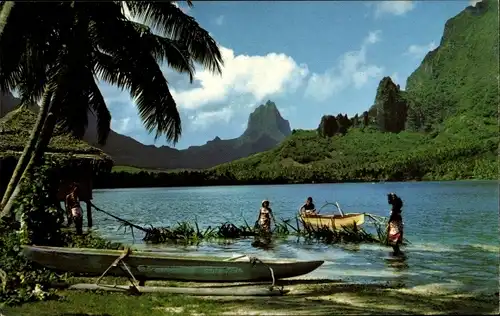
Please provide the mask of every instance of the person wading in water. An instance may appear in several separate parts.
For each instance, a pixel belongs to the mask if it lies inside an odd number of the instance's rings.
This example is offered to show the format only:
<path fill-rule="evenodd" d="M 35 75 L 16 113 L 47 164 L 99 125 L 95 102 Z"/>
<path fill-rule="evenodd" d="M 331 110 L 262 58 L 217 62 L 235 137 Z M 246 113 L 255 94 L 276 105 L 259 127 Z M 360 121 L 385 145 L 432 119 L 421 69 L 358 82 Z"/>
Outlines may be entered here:
<path fill-rule="evenodd" d="M 259 216 L 257 220 L 258 225 L 261 232 L 262 233 L 267 234 L 271 234 L 271 218 L 274 223 L 275 221 L 274 216 L 270 207 L 269 208 L 270 202 L 267 200 L 263 200 L 265 201 L 262 201 L 261 207 L 259 211 Z"/>
<path fill-rule="evenodd" d="M 255 224 L 255 229 L 256 227 L 258 233 L 254 238 L 252 245 L 253 247 L 257 247 L 265 249 L 269 249 L 271 244 L 271 238 L 272 234 L 271 229 L 271 220 L 276 224 L 272 210 L 269 206 L 270 203 L 267 199 L 261 202 L 261 207 L 259 211 L 259 215 L 257 220 Z"/>
<path fill-rule="evenodd" d="M 401 212 L 402 214 L 403 201 L 394 193 L 390 193 L 387 195 L 388 199 L 388 204 L 392 205 L 391 211 L 387 228 L 387 243 L 385 244 L 392 246 L 395 255 L 401 255 L 400 245 L 402 244 L 403 240 L 403 231 L 404 227 Z"/>
<path fill-rule="evenodd" d="M 78 184 L 74 183 L 71 187 L 71 191 L 66 197 L 65 202 L 66 210 L 72 215 L 70 215 L 72 219 L 75 224 L 76 231 L 78 235 L 82 234 L 82 228 L 83 222 L 82 211 L 78 194 L 79 194 L 79 188 Z"/>

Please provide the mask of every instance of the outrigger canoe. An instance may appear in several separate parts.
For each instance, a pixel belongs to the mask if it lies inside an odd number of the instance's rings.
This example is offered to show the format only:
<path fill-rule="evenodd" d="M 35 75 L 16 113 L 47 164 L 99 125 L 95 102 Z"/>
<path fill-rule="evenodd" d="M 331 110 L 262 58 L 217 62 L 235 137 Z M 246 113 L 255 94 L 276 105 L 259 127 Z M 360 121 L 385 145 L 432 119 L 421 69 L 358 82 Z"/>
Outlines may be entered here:
<path fill-rule="evenodd" d="M 363 224 L 365 220 L 365 213 L 350 213 L 344 214 L 340 207 L 340 205 L 336 202 L 335 204 L 340 214 L 339 215 L 331 214 L 332 215 L 315 214 L 299 213 L 299 216 L 305 228 L 318 230 L 316 229 L 326 228 L 332 230 L 341 230 L 343 227 L 348 228 L 355 226 L 353 225 L 359 226 Z"/>
<path fill-rule="evenodd" d="M 324 263 L 324 261 L 265 260 L 255 262 L 252 258 L 242 256 L 237 260 L 227 261 L 233 258 L 226 258 L 179 256 L 151 252 L 131 251 L 123 260 L 137 279 L 152 280 L 170 280 L 200 282 L 245 282 L 272 281 L 272 276 L 269 268 L 271 268 L 275 279 L 289 278 L 306 274 L 316 269 Z M 99 249 L 48 247 L 42 246 L 23 246 L 23 253 L 29 260 L 51 269 L 62 271 L 86 274 L 90 276 L 99 276 L 122 255 L 124 251 Z M 114 266 L 106 273 L 116 276 L 126 276 L 126 272 Z"/>
<path fill-rule="evenodd" d="M 325 227 L 334 230 L 339 230 L 343 227 L 353 227 L 355 222 L 357 227 L 361 225 L 365 222 L 365 214 L 361 213 L 353 213 L 355 214 L 335 215 L 301 215 L 300 217 L 304 225 L 311 228 L 316 229 Z"/>

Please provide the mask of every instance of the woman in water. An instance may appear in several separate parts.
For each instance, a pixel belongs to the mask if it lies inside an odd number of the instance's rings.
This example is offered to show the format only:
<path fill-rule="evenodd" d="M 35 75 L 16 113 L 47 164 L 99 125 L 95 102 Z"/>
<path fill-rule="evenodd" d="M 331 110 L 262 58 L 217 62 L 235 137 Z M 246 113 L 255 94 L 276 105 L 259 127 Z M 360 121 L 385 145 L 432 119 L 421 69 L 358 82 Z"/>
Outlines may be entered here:
<path fill-rule="evenodd" d="M 259 227 L 260 231 L 263 233 L 270 234 L 271 232 L 271 219 L 272 219 L 274 223 L 275 221 L 271 208 L 269 206 L 270 202 L 267 200 L 263 200 L 265 201 L 262 201 L 261 207 L 259 211 L 259 216 L 257 220 Z"/>
<path fill-rule="evenodd" d="M 392 207 L 387 228 L 387 245 L 391 245 L 394 251 L 393 255 L 401 255 L 400 245 L 402 244 L 403 240 L 403 222 L 401 214 L 403 205 L 403 201 L 394 193 L 388 193 L 388 202 Z"/>

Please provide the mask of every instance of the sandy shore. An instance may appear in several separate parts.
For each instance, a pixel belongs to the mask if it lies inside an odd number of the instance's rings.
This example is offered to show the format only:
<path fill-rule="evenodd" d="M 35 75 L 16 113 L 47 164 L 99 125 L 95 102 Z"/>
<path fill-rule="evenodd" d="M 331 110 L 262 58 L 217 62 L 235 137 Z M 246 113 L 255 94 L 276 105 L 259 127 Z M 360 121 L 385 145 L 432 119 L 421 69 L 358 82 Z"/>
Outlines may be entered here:
<path fill-rule="evenodd" d="M 20 307 L 7 308 L 2 311 L 5 316 L 16 315 L 81 315 L 118 316 L 125 315 L 146 315 L 150 316 L 161 315 L 296 315 L 369 314 L 466 314 L 470 315 L 499 314 L 499 301 L 498 294 L 494 292 L 459 293 L 452 284 L 431 284 L 409 288 L 380 284 L 352 284 L 339 281 L 302 279 L 296 280 L 280 281 L 284 288 L 290 291 L 287 295 L 274 297 L 200 296 L 157 294 L 144 294 L 140 296 L 130 296 L 123 293 L 71 291 L 67 290 L 59 291 L 60 300 L 26 304 Z M 210 284 L 171 282 L 157 282 L 149 281 L 146 286 L 203 287 L 208 288 L 249 286 L 249 284 Z M 266 288 L 270 286 L 269 282 L 251 286 Z M 112 284 L 117 280 L 106 279 L 105 283 Z M 70 283 L 81 283 L 83 279 L 75 279 Z M 84 279 L 88 284 L 93 279 Z M 124 284 L 122 279 L 118 283 Z"/>
<path fill-rule="evenodd" d="M 341 314 L 479 314 L 499 314 L 499 297 L 495 292 L 485 293 L 459 293 L 454 290 L 453 284 L 431 284 L 409 288 L 398 287 L 382 284 L 350 284 L 339 281 L 325 280 L 304 280 L 285 281 L 284 288 L 291 291 L 286 295 L 279 297 L 257 297 L 253 298 L 243 297 L 203 297 L 204 300 L 213 300 L 229 302 L 227 311 L 223 312 L 224 315 L 322 315 Z M 218 285 L 204 285 L 206 286 L 222 286 Z M 263 284 L 259 286 L 268 286 L 268 284 Z M 191 286 L 201 286 L 192 284 Z"/>

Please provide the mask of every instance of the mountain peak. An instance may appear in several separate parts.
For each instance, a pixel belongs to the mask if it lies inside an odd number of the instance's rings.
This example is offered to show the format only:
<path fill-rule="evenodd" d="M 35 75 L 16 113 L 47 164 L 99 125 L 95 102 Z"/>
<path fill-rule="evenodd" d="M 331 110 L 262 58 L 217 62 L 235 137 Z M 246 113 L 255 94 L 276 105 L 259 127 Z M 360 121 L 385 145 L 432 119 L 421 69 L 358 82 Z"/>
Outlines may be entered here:
<path fill-rule="evenodd" d="M 258 106 L 249 116 L 247 127 L 242 137 L 256 139 L 263 135 L 266 135 L 278 141 L 282 140 L 286 137 L 291 134 L 291 130 L 289 122 L 282 117 L 275 103 L 269 100 L 267 102 Z"/>

